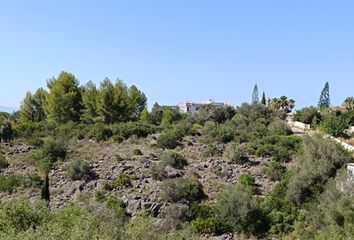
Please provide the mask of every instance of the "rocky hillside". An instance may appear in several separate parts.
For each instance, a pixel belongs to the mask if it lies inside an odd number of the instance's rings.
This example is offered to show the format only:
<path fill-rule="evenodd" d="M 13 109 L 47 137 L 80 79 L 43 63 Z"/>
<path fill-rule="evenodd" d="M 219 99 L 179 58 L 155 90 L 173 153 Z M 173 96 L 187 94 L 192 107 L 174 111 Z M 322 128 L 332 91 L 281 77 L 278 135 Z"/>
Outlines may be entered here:
<path fill-rule="evenodd" d="M 159 163 L 161 154 L 166 150 L 156 147 L 156 136 L 152 135 L 147 138 L 132 138 L 120 143 L 110 141 L 104 142 L 97 142 L 90 140 L 71 140 L 65 161 L 58 161 L 49 174 L 51 200 L 50 204 L 52 208 L 60 208 L 72 203 L 89 203 L 95 200 L 97 193 L 113 194 L 121 198 L 126 204 L 128 213 L 134 215 L 141 209 L 147 209 L 153 217 L 158 217 L 166 204 L 160 199 L 161 193 L 160 187 L 161 181 L 152 179 L 150 165 Z M 186 177 L 197 178 L 202 184 L 207 197 L 205 201 L 210 202 L 214 201 L 216 196 L 229 184 L 237 182 L 241 173 L 249 173 L 254 176 L 256 185 L 262 194 L 268 193 L 275 183 L 269 180 L 261 171 L 263 165 L 270 159 L 250 157 L 247 163 L 241 165 L 232 162 L 224 157 L 206 157 L 202 154 L 207 146 L 203 143 L 201 138 L 197 136 L 190 136 L 185 138 L 181 146 L 174 150 L 182 155 L 188 160 L 188 165 L 182 169 L 166 166 L 166 178 Z M 4 172 L 22 175 L 32 173 L 37 171 L 28 159 L 35 148 L 24 144 L 17 144 L 13 146 L 5 145 L 3 147 L 10 165 Z M 66 175 L 66 170 L 71 162 L 78 159 L 85 160 L 90 163 L 94 175 L 94 179 L 72 181 Z M 2 193 L 1 199 L 3 199 L 25 194 L 34 199 L 38 199 L 41 193 L 39 188 L 22 189 L 18 188 L 13 193 Z M 106 185 L 113 182 L 123 174 L 130 177 L 130 183 L 124 186 L 117 186 L 112 189 L 107 189 Z M 225 149 L 225 144 L 219 144 L 218 148 Z M 141 154 L 134 153 L 137 149 L 141 150 Z"/>

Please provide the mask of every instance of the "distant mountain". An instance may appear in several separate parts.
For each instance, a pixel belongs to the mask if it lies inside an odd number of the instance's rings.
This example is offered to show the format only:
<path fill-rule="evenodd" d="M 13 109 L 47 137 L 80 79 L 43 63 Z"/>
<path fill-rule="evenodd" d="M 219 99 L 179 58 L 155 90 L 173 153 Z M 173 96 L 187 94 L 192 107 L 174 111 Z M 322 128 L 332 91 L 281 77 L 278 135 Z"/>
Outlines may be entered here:
<path fill-rule="evenodd" d="M 9 107 L 1 106 L 0 107 L 0 112 L 4 112 L 11 113 L 17 110 L 14 109 Z"/>

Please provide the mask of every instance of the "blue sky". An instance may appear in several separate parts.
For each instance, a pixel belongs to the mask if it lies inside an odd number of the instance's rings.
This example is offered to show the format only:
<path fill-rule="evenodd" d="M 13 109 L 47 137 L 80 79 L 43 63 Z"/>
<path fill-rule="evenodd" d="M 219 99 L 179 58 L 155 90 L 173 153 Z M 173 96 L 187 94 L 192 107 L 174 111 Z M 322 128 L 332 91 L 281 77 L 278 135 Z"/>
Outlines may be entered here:
<path fill-rule="evenodd" d="M 134 84 L 144 91 L 148 97 L 150 106 L 155 102 L 171 105 L 186 100 L 202 100 L 211 98 L 237 104 L 251 100 L 253 86 L 257 83 L 260 93 L 264 90 L 268 98 L 285 95 L 296 100 L 297 108 L 309 105 L 316 105 L 321 91 L 326 81 L 329 81 L 332 104 L 341 104 L 345 97 L 354 95 L 354 1 L 296 0 L 297 1 L 272 0 L 226 1 L 191 0 L 107 1 L 81 0 L 41 1 L 37 0 L 27 1 L 12 0 L 0 2 L 0 106 L 18 107 L 25 93 L 44 86 L 46 80 L 64 70 L 75 74 L 82 84 L 90 80 L 98 83 L 107 77 L 113 80 L 120 78 L 128 85 Z"/>

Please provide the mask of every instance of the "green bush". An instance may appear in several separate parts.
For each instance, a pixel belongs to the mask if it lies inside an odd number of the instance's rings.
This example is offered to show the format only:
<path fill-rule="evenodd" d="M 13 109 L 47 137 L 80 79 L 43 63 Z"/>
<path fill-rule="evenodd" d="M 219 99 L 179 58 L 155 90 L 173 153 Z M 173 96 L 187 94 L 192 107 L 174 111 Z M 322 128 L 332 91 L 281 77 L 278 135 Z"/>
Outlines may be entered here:
<path fill-rule="evenodd" d="M 117 134 L 113 136 L 112 140 L 119 143 L 123 142 L 125 139 L 122 135 L 118 134 Z"/>
<path fill-rule="evenodd" d="M 88 162 L 81 160 L 76 160 L 72 162 L 71 162 L 67 168 L 66 171 L 66 176 L 70 179 L 74 181 L 79 180 L 88 180 L 92 178 L 93 176 L 93 174 L 90 166 Z"/>
<path fill-rule="evenodd" d="M 173 203 L 176 203 L 182 200 L 186 200 L 190 202 L 199 201 L 200 201 L 206 197 L 205 193 L 203 191 L 203 187 L 201 183 L 197 180 L 196 179 L 180 178 L 176 178 L 178 179 L 172 179 L 164 180 L 161 187 L 162 189 L 162 197 L 165 201 Z"/>
<path fill-rule="evenodd" d="M 106 198 L 105 207 L 109 209 L 113 210 L 116 215 L 123 219 L 127 218 L 127 214 L 125 210 L 125 206 L 126 207 L 123 201 L 122 200 L 115 197 L 111 195 Z"/>
<path fill-rule="evenodd" d="M 232 143 L 226 149 L 223 155 L 233 162 L 237 163 L 238 164 L 242 164 L 248 161 L 248 158 L 246 152 L 246 148 L 244 144 L 240 144 Z"/>
<path fill-rule="evenodd" d="M 99 190 L 96 190 L 94 196 L 96 202 L 101 202 L 105 200 L 106 200 L 106 196 Z"/>
<path fill-rule="evenodd" d="M 214 145 L 210 144 L 208 145 L 207 145 L 205 149 L 203 151 L 203 155 L 204 157 L 208 157 L 221 156 L 223 152 L 223 151 L 224 150 L 220 149 Z"/>
<path fill-rule="evenodd" d="M 115 155 L 115 159 L 118 161 L 122 161 L 123 159 L 119 153 L 116 153 Z"/>
<path fill-rule="evenodd" d="M 262 170 L 265 175 L 271 180 L 273 181 L 277 181 L 281 180 L 283 176 L 286 171 L 286 167 L 282 164 L 281 163 L 272 161 L 273 162 L 268 163 Z"/>
<path fill-rule="evenodd" d="M 120 123 L 114 124 L 109 127 L 111 131 L 114 136 L 119 136 L 120 139 L 122 137 L 126 139 L 134 135 L 138 137 L 146 137 L 150 134 L 152 134 L 156 132 L 156 127 L 151 124 L 139 122 L 126 122 L 124 123 Z"/>
<path fill-rule="evenodd" d="M 122 173 L 120 174 L 119 174 L 115 180 L 110 183 L 106 183 L 105 185 L 105 189 L 111 191 L 117 188 L 122 187 L 130 187 L 132 186 L 132 182 L 131 181 L 136 179 L 132 179 L 134 178 L 126 174 Z"/>
<path fill-rule="evenodd" d="M 3 169 L 8 167 L 9 165 L 8 160 L 7 162 L 6 157 L 1 154 L 1 151 L 0 153 L 0 169 Z"/>
<path fill-rule="evenodd" d="M 44 141 L 40 138 L 32 138 L 28 140 L 27 143 L 31 146 L 38 147 L 42 147 L 44 145 Z"/>
<path fill-rule="evenodd" d="M 166 130 L 158 137 L 157 142 L 158 146 L 163 148 L 172 149 L 176 148 L 179 144 L 180 146 L 180 140 L 181 142 L 182 138 L 176 131 L 172 130 Z"/>
<path fill-rule="evenodd" d="M 98 141 L 105 141 L 112 137 L 113 134 L 111 129 L 106 125 L 102 123 L 97 123 L 93 125 L 89 125 L 85 128 L 87 128 L 87 137 L 91 139 L 94 139 Z"/>
<path fill-rule="evenodd" d="M 211 217 L 203 219 L 199 218 L 198 218 L 192 221 L 191 223 L 194 228 L 200 233 L 205 234 L 212 234 L 219 235 L 232 231 L 232 228 L 218 217 Z"/>
<path fill-rule="evenodd" d="M 0 175 L 0 191 L 12 193 L 17 187 L 24 188 L 39 187 L 41 186 L 43 182 L 42 178 L 35 173 L 28 175 L 16 175 L 14 174 Z"/>
<path fill-rule="evenodd" d="M 31 205 L 26 201 L 22 199 L 20 200 L 13 200 L 2 204 L 0 208 L 0 226 L 1 224 L 0 236 L 4 237 L 9 234 L 22 232 L 30 229 L 34 230 L 42 224 L 47 220 L 48 211 L 44 205 L 39 204 Z M 11 238 L 14 239 L 21 239 L 19 238 Z M 5 239 L 11 239 L 10 237 Z"/>
<path fill-rule="evenodd" d="M 202 130 L 202 135 L 206 137 L 205 138 L 207 142 L 215 142 L 226 143 L 230 142 L 234 139 L 235 133 L 234 127 L 232 126 L 230 122 L 227 122 L 223 124 L 219 124 L 212 122 L 206 122 L 203 129 Z"/>
<path fill-rule="evenodd" d="M 252 233 L 256 234 L 264 231 L 265 229 L 263 225 L 265 222 L 264 216 L 259 209 L 256 200 L 252 197 L 252 193 L 250 189 L 240 184 L 236 184 L 224 192 L 219 196 L 215 205 L 215 210 L 217 214 L 221 221 L 228 225 L 233 227 L 236 232 L 241 232 Z"/>
<path fill-rule="evenodd" d="M 183 169 L 186 165 L 187 167 L 188 163 L 186 159 L 180 154 L 176 152 L 170 151 L 165 151 L 161 156 L 161 160 L 163 165 L 169 165 L 173 167 L 179 169 Z"/>
<path fill-rule="evenodd" d="M 42 151 L 43 155 L 43 156 L 48 158 L 53 162 L 55 162 L 60 159 L 65 159 L 66 155 L 66 151 L 65 140 L 63 139 L 57 139 L 55 140 L 51 139 L 47 141 L 46 141 L 44 145 L 40 150 Z"/>
<path fill-rule="evenodd" d="M 133 151 L 133 155 L 136 156 L 143 155 L 142 151 L 139 149 L 134 149 Z"/>
<path fill-rule="evenodd" d="M 313 136 L 307 136 L 304 138 L 303 153 L 299 160 L 301 164 L 299 172 L 288 185 L 287 194 L 287 200 L 296 206 L 300 206 L 306 202 L 310 201 L 321 193 L 328 180 L 336 175 L 337 170 L 341 168 L 346 163 L 352 161 L 352 156 L 345 151 L 332 140 L 319 135 L 315 135 Z"/>
<path fill-rule="evenodd" d="M 255 179 L 251 174 L 247 173 L 242 173 L 239 178 L 239 182 L 244 186 L 248 187 L 249 186 L 253 186 L 255 183 Z"/>
<path fill-rule="evenodd" d="M 151 164 L 150 169 L 149 167 L 150 173 L 151 175 L 154 180 L 160 180 L 160 181 L 166 178 L 167 174 L 165 170 L 165 165 L 161 163 L 157 164 Z"/>

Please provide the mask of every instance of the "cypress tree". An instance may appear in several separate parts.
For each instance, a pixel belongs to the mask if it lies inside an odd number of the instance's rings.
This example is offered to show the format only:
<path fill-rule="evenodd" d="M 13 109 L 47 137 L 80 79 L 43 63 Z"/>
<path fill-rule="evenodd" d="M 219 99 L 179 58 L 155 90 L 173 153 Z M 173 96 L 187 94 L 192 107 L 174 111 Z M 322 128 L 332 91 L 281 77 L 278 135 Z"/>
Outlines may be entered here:
<path fill-rule="evenodd" d="M 265 92 L 263 91 L 261 103 L 264 105 L 266 105 L 266 101 Z"/>
<path fill-rule="evenodd" d="M 47 201 L 49 204 L 50 200 L 49 184 L 49 177 L 47 172 L 46 175 L 42 188 L 41 195 L 41 197 L 42 199 Z"/>

